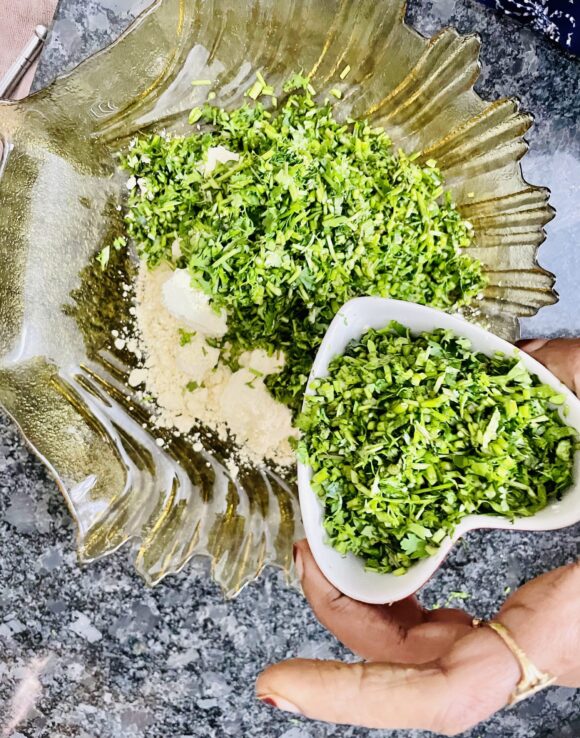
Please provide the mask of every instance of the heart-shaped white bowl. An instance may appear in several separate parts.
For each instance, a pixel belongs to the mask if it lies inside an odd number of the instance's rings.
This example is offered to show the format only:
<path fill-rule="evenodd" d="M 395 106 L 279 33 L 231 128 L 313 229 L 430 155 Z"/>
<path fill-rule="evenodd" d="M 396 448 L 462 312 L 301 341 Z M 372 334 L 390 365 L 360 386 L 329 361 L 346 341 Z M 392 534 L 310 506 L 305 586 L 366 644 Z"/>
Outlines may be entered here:
<path fill-rule="evenodd" d="M 323 507 L 310 485 L 313 470 L 307 465 L 298 463 L 298 483 L 301 509 L 306 535 L 314 557 L 325 576 L 341 592 L 353 598 L 367 603 L 382 604 L 400 600 L 417 591 L 433 574 L 441 564 L 456 541 L 468 531 L 481 528 L 524 530 L 550 530 L 569 526 L 580 521 L 580 451 L 575 455 L 574 483 L 567 491 L 561 501 L 550 505 L 533 516 L 509 521 L 502 517 L 486 515 L 469 515 L 458 525 L 453 536 L 445 539 L 436 554 L 415 564 L 402 577 L 366 571 L 362 559 L 352 554 L 344 556 L 328 545 L 323 525 Z M 412 303 L 375 297 L 364 297 L 350 300 L 340 309 L 329 327 L 315 359 L 309 380 L 327 375 L 329 361 L 343 352 L 350 341 L 359 337 L 370 328 L 381 329 L 394 319 L 416 333 L 442 328 L 449 329 L 470 340 L 474 349 L 489 355 L 498 351 L 518 357 L 528 370 L 566 397 L 566 401 L 559 411 L 569 410 L 564 422 L 580 431 L 580 400 L 547 369 L 538 362 L 506 341 L 478 326 L 444 312 Z"/>

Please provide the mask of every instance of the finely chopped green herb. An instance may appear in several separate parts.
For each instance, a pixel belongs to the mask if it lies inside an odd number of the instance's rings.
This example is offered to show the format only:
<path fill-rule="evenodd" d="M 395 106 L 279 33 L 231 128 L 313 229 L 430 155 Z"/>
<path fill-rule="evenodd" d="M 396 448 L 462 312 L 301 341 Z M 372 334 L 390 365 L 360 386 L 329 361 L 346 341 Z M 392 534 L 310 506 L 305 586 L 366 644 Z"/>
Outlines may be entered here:
<path fill-rule="evenodd" d="M 179 339 L 179 343 L 181 347 L 185 346 L 191 343 L 192 339 L 197 335 L 195 331 L 190 332 L 180 328 L 178 330 Z"/>
<path fill-rule="evenodd" d="M 499 515 L 511 518 L 532 515 L 560 496 L 573 480 L 573 459 L 578 443 L 576 432 L 562 421 L 557 409 L 565 399 L 530 373 L 516 358 L 498 354 L 491 357 L 473 351 L 469 340 L 442 329 L 414 336 L 400 324 L 393 323 L 382 331 L 369 330 L 330 363 L 328 377 L 314 381 L 298 423 L 304 434 L 299 444 L 299 457 L 314 470 L 312 485 L 325 506 L 325 530 L 331 544 L 343 554 L 350 551 L 364 558 L 368 570 L 403 574 L 414 562 L 435 553 L 443 539 L 470 513 Z"/>
<path fill-rule="evenodd" d="M 222 359 L 234 366 L 241 351 L 262 347 L 270 353 L 282 350 L 287 358 L 284 370 L 267 378 L 268 387 L 276 398 L 298 411 L 313 357 L 336 310 L 352 296 L 372 294 L 413 301 L 448 310 L 470 303 L 485 284 L 480 263 L 461 251 L 471 243 L 471 226 L 461 218 L 442 186 L 442 177 L 432 160 L 419 164 L 416 158 L 394 150 L 386 133 L 363 120 L 336 121 L 330 104 L 318 105 L 308 79 L 297 75 L 285 86 L 285 98 L 272 113 L 254 98 L 275 94 L 260 75 L 248 92 L 251 102 L 229 112 L 207 104 L 192 110 L 189 121 L 197 128 L 192 135 L 172 138 L 156 134 L 137 138 L 122 163 L 132 176 L 126 223 L 140 255 L 152 268 L 164 261 L 189 270 L 193 285 L 210 295 L 214 306 L 227 312 L 228 331 L 221 342 Z M 219 164 L 209 176 L 202 171 L 209 147 L 222 146 L 240 156 L 238 160 Z"/>

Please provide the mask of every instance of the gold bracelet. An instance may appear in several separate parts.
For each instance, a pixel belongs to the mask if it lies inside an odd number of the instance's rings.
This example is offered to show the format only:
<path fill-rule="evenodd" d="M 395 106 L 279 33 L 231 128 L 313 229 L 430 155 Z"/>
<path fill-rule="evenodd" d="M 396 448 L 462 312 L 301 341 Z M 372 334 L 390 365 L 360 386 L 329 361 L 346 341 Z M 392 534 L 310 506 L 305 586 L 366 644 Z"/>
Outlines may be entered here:
<path fill-rule="evenodd" d="M 501 638 L 517 660 L 521 670 L 521 678 L 509 699 L 508 704 L 513 705 L 533 695 L 556 682 L 556 677 L 548 673 L 543 672 L 536 667 L 515 641 L 507 627 L 498 622 L 474 619 L 472 623 L 473 627 L 489 627 Z"/>

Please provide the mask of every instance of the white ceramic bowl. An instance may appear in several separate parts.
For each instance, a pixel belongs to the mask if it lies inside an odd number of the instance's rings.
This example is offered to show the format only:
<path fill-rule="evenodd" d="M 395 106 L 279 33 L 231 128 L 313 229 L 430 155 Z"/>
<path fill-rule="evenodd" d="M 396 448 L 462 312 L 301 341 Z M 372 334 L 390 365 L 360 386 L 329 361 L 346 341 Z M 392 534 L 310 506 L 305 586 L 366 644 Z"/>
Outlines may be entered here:
<path fill-rule="evenodd" d="M 575 456 L 574 483 L 560 502 L 552 504 L 531 517 L 516 519 L 513 523 L 499 516 L 481 515 L 468 515 L 457 527 L 453 536 L 445 539 L 436 554 L 415 564 L 402 577 L 365 571 L 363 560 L 353 554 L 343 556 L 328 544 L 323 526 L 323 505 L 310 487 L 311 467 L 298 463 L 298 483 L 301 509 L 306 535 L 313 554 L 320 568 L 329 581 L 344 594 L 361 601 L 371 603 L 389 603 L 405 598 L 418 590 L 433 574 L 441 564 L 456 541 L 469 530 L 484 528 L 523 530 L 550 530 L 569 526 L 580 521 L 580 451 Z M 490 355 L 500 350 L 507 355 L 516 355 L 529 370 L 566 397 L 568 412 L 565 422 L 580 431 L 580 400 L 541 364 L 506 341 L 481 328 L 462 319 L 434 309 L 402 301 L 371 297 L 352 299 L 340 309 L 329 327 L 315 359 L 309 380 L 327 375 L 329 362 L 337 355 L 343 353 L 350 340 L 360 337 L 369 328 L 382 329 L 392 320 L 398 321 L 415 333 L 443 328 L 470 339 L 474 349 Z"/>

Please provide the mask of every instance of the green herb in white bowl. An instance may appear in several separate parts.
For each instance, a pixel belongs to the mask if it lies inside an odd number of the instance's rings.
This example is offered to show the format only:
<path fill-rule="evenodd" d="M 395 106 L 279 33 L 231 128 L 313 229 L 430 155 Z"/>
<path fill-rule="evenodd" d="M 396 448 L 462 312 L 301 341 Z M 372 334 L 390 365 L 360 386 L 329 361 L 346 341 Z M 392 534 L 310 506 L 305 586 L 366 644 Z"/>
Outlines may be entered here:
<path fill-rule="evenodd" d="M 299 449 L 298 479 L 304 526 L 313 554 L 327 578 L 346 595 L 368 602 L 391 602 L 405 597 L 417 590 L 436 571 L 457 538 L 473 528 L 553 529 L 580 521 L 579 451 L 580 401 L 541 364 L 502 339 L 458 317 L 415 304 L 379 298 L 358 298 L 341 307 L 330 326 L 315 360 L 300 421 L 304 434 Z"/>

